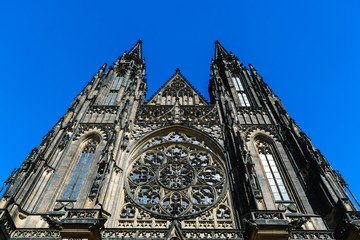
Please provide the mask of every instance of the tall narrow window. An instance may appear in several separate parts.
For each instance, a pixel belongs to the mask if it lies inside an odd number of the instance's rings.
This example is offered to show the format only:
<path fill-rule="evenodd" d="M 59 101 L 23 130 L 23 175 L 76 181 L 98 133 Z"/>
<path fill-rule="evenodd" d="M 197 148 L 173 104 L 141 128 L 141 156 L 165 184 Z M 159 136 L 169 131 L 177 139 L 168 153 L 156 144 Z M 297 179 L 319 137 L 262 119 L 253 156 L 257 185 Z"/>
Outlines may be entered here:
<path fill-rule="evenodd" d="M 116 90 L 115 93 L 112 89 L 109 93 L 109 94 L 105 102 L 105 105 L 114 105 L 116 101 L 116 98 L 118 93 Z"/>
<path fill-rule="evenodd" d="M 62 199 L 76 200 L 77 197 L 79 193 L 87 172 L 89 168 L 91 161 L 95 152 L 96 147 L 97 143 L 95 140 L 92 139 L 88 140 L 88 141 L 83 149 L 73 173 L 68 184 L 62 197 Z"/>
<path fill-rule="evenodd" d="M 120 76 L 116 77 L 116 78 L 112 86 L 111 90 L 119 90 L 124 79 L 124 78 L 123 76 Z"/>
<path fill-rule="evenodd" d="M 286 189 L 275 161 L 272 153 L 271 148 L 267 143 L 263 142 L 259 142 L 257 148 L 258 146 L 258 152 L 263 166 L 265 171 L 265 174 L 267 178 L 276 201 L 286 200 L 290 200 L 289 196 Z"/>
<path fill-rule="evenodd" d="M 232 77 L 233 82 L 240 102 L 241 106 L 245 107 L 249 107 L 250 105 L 250 103 L 247 96 L 245 92 L 245 90 L 243 86 L 239 77 Z"/>
<path fill-rule="evenodd" d="M 130 87 L 131 82 L 132 84 L 132 79 L 128 79 L 125 89 L 125 91 L 128 91 Z"/>
<path fill-rule="evenodd" d="M 115 105 L 117 96 L 124 79 L 124 77 L 122 76 L 117 76 L 114 81 L 109 93 L 106 100 L 104 105 Z"/>

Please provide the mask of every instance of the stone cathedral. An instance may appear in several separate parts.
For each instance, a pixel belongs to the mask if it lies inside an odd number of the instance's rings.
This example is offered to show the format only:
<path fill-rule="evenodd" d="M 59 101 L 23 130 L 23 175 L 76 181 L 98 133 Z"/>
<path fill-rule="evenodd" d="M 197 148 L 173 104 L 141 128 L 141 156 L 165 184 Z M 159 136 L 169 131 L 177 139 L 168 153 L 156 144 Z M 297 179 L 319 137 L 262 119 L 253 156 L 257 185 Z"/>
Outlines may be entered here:
<path fill-rule="evenodd" d="M 205 99 L 177 69 L 175 74 L 146 102 L 147 83 L 145 77 L 145 64 L 142 55 L 142 43 L 140 40 L 131 50 L 120 56 L 112 66 L 103 65 L 88 84 L 75 99 L 65 114 L 43 139 L 40 145 L 34 148 L 19 168 L 6 179 L 7 188 L 0 201 L 0 239 L 65 239 L 70 240 L 171 239 L 240 239 L 248 240 L 325 239 L 360 240 L 360 215 L 346 191 L 347 184 L 339 173 L 334 171 L 325 158 L 289 115 L 282 104 L 253 66 L 246 67 L 217 41 L 211 67 L 211 77 L 209 85 L 210 102 Z"/>

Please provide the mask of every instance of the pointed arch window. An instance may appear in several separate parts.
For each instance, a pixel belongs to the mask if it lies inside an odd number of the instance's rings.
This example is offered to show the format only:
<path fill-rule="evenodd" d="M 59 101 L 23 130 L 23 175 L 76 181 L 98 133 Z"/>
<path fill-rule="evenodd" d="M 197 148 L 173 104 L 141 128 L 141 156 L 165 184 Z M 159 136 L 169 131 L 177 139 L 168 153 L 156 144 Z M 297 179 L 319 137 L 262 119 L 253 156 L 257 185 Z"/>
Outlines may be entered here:
<path fill-rule="evenodd" d="M 289 201 L 290 199 L 282 178 L 276 163 L 273 152 L 271 146 L 267 143 L 262 141 L 257 143 L 258 153 L 265 172 L 266 177 L 268 181 L 275 200 L 276 201 Z"/>
<path fill-rule="evenodd" d="M 88 171 L 90 164 L 95 152 L 97 144 L 99 143 L 93 139 L 89 139 L 85 144 L 82 151 L 77 164 L 75 168 L 68 184 L 62 197 L 62 199 L 76 200 L 77 197 L 80 191 L 82 185 L 84 181 L 86 174 Z"/>
<path fill-rule="evenodd" d="M 232 80 L 234 85 L 237 92 L 238 97 L 241 105 L 243 107 L 250 107 L 250 103 L 248 98 L 245 92 L 245 90 L 239 77 L 232 77 Z"/>

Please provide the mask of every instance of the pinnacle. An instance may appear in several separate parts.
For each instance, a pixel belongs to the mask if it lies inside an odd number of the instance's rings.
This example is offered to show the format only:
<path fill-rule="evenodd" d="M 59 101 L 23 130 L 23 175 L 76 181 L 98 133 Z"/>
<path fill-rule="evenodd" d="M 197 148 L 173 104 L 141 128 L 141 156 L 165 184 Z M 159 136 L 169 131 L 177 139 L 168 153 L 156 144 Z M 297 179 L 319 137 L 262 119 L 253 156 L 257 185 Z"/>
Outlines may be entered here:
<path fill-rule="evenodd" d="M 256 70 L 251 63 L 250 65 L 249 63 L 250 70 L 253 72 L 257 71 Z"/>
<path fill-rule="evenodd" d="M 141 60 L 142 58 L 142 42 L 140 39 L 133 48 L 129 51 L 128 55 L 138 59 Z"/>
<path fill-rule="evenodd" d="M 229 54 L 226 50 L 220 43 L 217 39 L 215 42 L 215 59 L 217 59 L 221 58 L 225 56 L 228 56 Z"/>

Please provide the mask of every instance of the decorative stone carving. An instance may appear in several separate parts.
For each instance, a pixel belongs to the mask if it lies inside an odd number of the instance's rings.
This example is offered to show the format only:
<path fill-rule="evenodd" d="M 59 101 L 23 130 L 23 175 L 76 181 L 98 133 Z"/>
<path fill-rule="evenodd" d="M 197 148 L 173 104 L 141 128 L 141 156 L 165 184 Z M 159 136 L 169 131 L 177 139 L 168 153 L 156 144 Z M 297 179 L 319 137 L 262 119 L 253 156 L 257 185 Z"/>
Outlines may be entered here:
<path fill-rule="evenodd" d="M 40 239 L 44 238 L 47 239 L 61 239 L 59 230 L 42 229 L 26 230 L 24 229 L 22 230 L 18 229 L 20 230 L 15 230 L 11 236 L 12 239 L 20 238 L 21 239 L 27 238 Z"/>
<path fill-rule="evenodd" d="M 70 137 L 66 132 L 65 134 L 61 140 L 58 146 L 60 150 L 63 150 L 69 141 Z"/>
<path fill-rule="evenodd" d="M 208 230 L 210 231 L 202 230 L 184 230 L 183 233 L 186 239 L 240 239 L 238 240 L 243 239 L 243 232 L 238 230 L 222 231 L 218 231 Z"/>
<path fill-rule="evenodd" d="M 279 138 L 278 135 L 275 130 L 274 126 L 267 126 L 266 128 L 254 126 L 247 128 L 244 132 L 246 141 L 250 141 L 251 138 L 255 133 L 260 132 L 267 135 L 271 136 L 274 140 L 278 141 Z"/>
<path fill-rule="evenodd" d="M 314 231 L 305 230 L 301 231 L 291 231 L 289 238 L 289 239 L 293 240 L 298 239 L 323 239 L 334 240 L 335 238 L 334 233 L 329 231 Z"/>
<path fill-rule="evenodd" d="M 220 124 L 218 121 L 218 117 L 217 112 L 215 106 L 189 106 L 177 105 L 169 107 L 170 106 L 164 106 L 144 105 L 139 107 L 133 133 L 133 138 L 137 139 L 142 136 L 147 132 L 156 129 L 165 124 L 183 124 L 188 126 L 192 126 L 200 130 L 203 130 L 217 139 L 222 141 L 221 136 L 221 131 Z M 149 125 L 152 128 L 148 128 Z"/>
<path fill-rule="evenodd" d="M 147 239 L 164 239 L 168 231 L 169 230 L 158 230 L 160 229 L 152 230 L 145 230 L 147 229 L 140 230 L 132 229 L 130 230 L 123 229 L 119 230 L 106 230 L 101 233 L 101 237 L 105 240 L 110 239 L 142 239 L 140 238 Z"/>
<path fill-rule="evenodd" d="M 13 231 L 14 231 L 15 227 L 15 226 L 7 210 L 2 209 L 1 211 L 0 209 L 0 225 L 2 229 L 3 227 L 10 236 Z"/>
<path fill-rule="evenodd" d="M 165 218 L 175 218 L 180 219 L 185 217 L 196 216 L 208 210 L 221 200 L 226 190 L 227 181 L 224 168 L 218 157 L 211 152 L 209 147 L 194 138 L 190 138 L 183 134 L 171 133 L 164 137 L 155 137 L 149 140 L 147 144 L 142 149 L 141 154 L 136 157 L 127 173 L 128 179 L 126 186 L 127 191 L 133 202 L 145 210 L 153 215 Z"/>
<path fill-rule="evenodd" d="M 91 106 L 88 110 L 81 123 L 112 123 L 116 120 L 116 116 L 119 108 L 118 106 Z"/>
<path fill-rule="evenodd" d="M 92 187 L 90 191 L 89 197 L 92 198 L 96 197 L 97 194 L 101 184 L 102 179 L 104 174 L 104 170 L 103 166 L 99 166 L 99 168 L 94 181 Z"/>
<path fill-rule="evenodd" d="M 110 136 L 110 132 L 112 128 L 112 125 L 110 124 L 80 124 L 80 127 L 75 136 L 73 139 L 73 141 L 78 140 L 80 136 L 89 132 L 93 130 L 101 133 L 104 139 L 107 140 Z"/>
<path fill-rule="evenodd" d="M 180 104 L 185 105 L 209 105 L 205 99 L 181 74 L 178 68 L 176 72 L 169 80 L 169 81 L 164 84 L 161 89 L 152 96 L 148 102 L 149 105 L 161 104 L 166 105 L 171 105 L 175 104 L 175 101 L 180 101 Z"/>
<path fill-rule="evenodd" d="M 252 213 L 253 219 L 256 220 L 264 219 L 281 220 L 286 219 L 283 212 L 277 211 L 255 211 L 253 212 Z"/>

